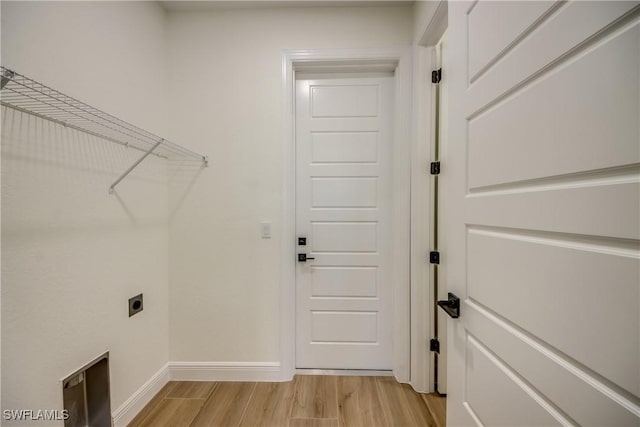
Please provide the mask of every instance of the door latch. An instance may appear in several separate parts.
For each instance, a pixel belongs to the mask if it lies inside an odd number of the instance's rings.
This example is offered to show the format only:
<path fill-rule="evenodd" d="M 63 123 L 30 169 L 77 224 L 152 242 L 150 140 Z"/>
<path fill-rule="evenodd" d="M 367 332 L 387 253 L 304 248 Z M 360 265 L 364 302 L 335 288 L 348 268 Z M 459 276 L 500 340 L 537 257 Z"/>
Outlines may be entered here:
<path fill-rule="evenodd" d="M 312 257 L 308 257 L 306 253 L 298 253 L 298 262 L 305 262 L 308 260 L 313 260 L 316 258 Z"/>
<path fill-rule="evenodd" d="M 452 293 L 448 293 L 448 299 L 439 301 L 437 303 L 450 317 L 455 318 L 459 318 L 460 314 L 460 299 L 456 295 Z"/>

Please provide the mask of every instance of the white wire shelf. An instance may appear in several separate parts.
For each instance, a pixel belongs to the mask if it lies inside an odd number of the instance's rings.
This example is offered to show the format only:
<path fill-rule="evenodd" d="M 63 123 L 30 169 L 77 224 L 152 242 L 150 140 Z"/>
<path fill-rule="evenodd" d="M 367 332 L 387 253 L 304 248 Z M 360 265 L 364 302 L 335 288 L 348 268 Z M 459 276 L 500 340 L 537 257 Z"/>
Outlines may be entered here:
<path fill-rule="evenodd" d="M 4 106 L 42 118 L 143 152 L 143 156 L 126 171 L 110 186 L 109 191 L 113 192 L 115 186 L 149 155 L 153 155 L 172 160 L 189 160 L 198 161 L 207 166 L 207 157 L 171 142 L 49 87 L 3 66 L 0 66 L 0 104 Z"/>

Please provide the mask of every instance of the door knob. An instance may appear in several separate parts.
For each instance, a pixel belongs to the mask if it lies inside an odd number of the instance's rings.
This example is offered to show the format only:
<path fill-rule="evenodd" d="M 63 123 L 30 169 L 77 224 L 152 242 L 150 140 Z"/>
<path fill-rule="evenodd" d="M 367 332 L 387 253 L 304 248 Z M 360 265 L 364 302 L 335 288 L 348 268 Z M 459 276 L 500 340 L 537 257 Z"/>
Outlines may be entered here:
<path fill-rule="evenodd" d="M 448 293 L 448 299 L 439 301 L 437 303 L 450 317 L 455 318 L 459 318 L 460 314 L 460 299 L 456 295 L 452 293 Z"/>
<path fill-rule="evenodd" d="M 309 257 L 305 254 L 307 253 L 298 253 L 298 262 L 305 262 L 308 260 L 313 260 L 316 258 L 312 257 Z"/>

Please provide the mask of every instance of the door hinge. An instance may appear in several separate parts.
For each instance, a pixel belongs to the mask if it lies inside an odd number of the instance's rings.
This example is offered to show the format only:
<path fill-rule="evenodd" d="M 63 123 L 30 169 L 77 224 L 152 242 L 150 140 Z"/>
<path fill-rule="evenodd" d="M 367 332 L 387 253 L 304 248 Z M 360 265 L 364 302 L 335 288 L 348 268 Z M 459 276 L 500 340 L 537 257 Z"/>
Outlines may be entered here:
<path fill-rule="evenodd" d="M 440 259 L 440 255 L 438 251 L 431 251 L 429 254 L 429 260 L 431 264 L 439 264 Z"/>
<path fill-rule="evenodd" d="M 441 80 L 442 74 L 442 70 L 440 67 L 440 69 L 432 71 L 432 83 L 439 83 Z"/>
<path fill-rule="evenodd" d="M 429 347 L 430 351 L 438 353 L 440 352 L 440 344 L 438 339 L 435 338 L 430 340 L 430 344 Z"/>
<path fill-rule="evenodd" d="M 440 162 L 438 161 L 434 162 L 431 162 L 430 165 L 430 171 L 431 175 L 439 175 L 440 173 Z"/>

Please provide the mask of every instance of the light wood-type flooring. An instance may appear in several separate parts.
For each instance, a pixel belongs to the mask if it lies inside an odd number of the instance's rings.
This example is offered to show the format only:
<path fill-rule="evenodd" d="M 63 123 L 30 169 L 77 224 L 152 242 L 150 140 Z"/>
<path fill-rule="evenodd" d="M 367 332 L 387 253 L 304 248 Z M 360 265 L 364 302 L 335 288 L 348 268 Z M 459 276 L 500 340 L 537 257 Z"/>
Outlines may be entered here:
<path fill-rule="evenodd" d="M 172 426 L 176 427 L 227 426 L 337 427 L 356 426 L 368 427 L 385 426 L 428 426 L 445 427 L 445 399 L 436 395 L 416 393 L 409 385 L 399 383 L 392 377 L 342 376 L 316 376 L 296 375 L 293 381 L 276 383 L 258 382 L 169 382 L 130 423 L 129 427 L 151 427 Z"/>

